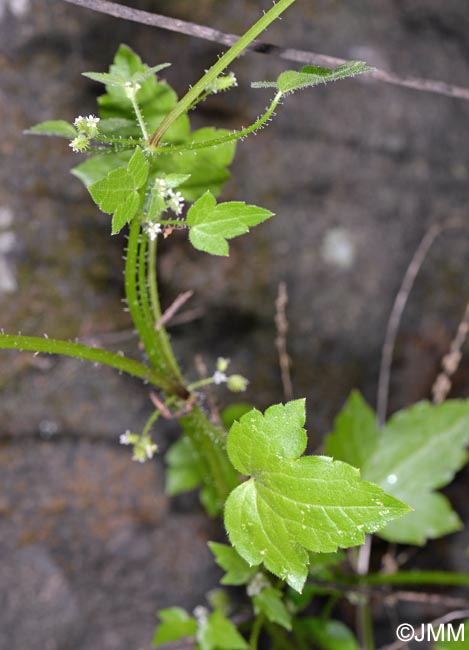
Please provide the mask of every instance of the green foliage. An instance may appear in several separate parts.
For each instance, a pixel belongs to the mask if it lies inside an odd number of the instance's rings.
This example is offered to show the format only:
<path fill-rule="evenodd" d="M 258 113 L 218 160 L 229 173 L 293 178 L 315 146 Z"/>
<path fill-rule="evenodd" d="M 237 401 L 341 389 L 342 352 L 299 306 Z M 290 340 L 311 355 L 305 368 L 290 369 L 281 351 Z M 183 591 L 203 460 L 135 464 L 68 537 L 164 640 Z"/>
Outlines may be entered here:
<path fill-rule="evenodd" d="M 298 644 L 297 650 L 308 650 L 312 647 L 318 650 L 359 650 L 359 644 L 350 630 L 343 623 L 335 620 L 309 617 L 295 621 L 294 633 Z"/>
<path fill-rule="evenodd" d="M 255 82 L 250 85 L 255 88 L 273 87 L 283 94 L 288 94 L 305 88 L 327 83 L 373 71 L 374 69 L 359 61 L 351 61 L 334 68 L 330 68 L 314 66 L 305 66 L 299 71 L 295 71 L 291 70 L 281 73 L 276 82 Z"/>
<path fill-rule="evenodd" d="M 129 84 L 133 86 L 141 83 L 171 65 L 170 63 L 165 63 L 150 67 L 143 64 L 139 65 L 134 65 L 138 57 L 126 46 L 122 45 L 116 57 L 116 62 L 111 73 L 104 73 L 88 72 L 82 73 L 85 77 L 108 86 L 124 87 Z M 132 72 L 132 68 L 137 68 L 136 72 Z"/>
<path fill-rule="evenodd" d="M 221 417 L 223 425 L 228 431 L 232 425 L 235 421 L 240 419 L 243 415 L 250 411 L 253 407 L 253 405 L 247 403 L 242 402 L 238 403 L 235 403 L 225 407 L 221 413 Z"/>
<path fill-rule="evenodd" d="M 166 482 L 166 490 L 168 494 L 173 496 L 196 488 L 203 483 L 203 465 L 200 460 L 199 456 L 190 439 L 186 437 L 180 437 L 170 448 L 166 454 L 165 459 L 167 463 Z"/>
<path fill-rule="evenodd" d="M 108 214 L 113 214 L 112 227 L 112 234 L 118 233 L 134 217 L 138 210 L 142 199 L 142 192 L 139 192 L 145 184 L 148 177 L 149 166 L 141 149 L 137 147 L 126 168 L 120 167 L 112 171 L 103 179 L 89 186 L 89 192 L 102 211 Z"/>
<path fill-rule="evenodd" d="M 247 584 L 253 578 L 257 571 L 256 567 L 250 566 L 237 552 L 234 548 L 228 545 L 213 542 L 209 542 L 209 546 L 213 554 L 218 565 L 225 570 L 226 574 L 221 580 L 221 584 L 226 585 L 240 585 Z"/>
<path fill-rule="evenodd" d="M 71 124 L 63 120 L 55 120 L 53 121 L 46 121 L 31 127 L 25 132 L 29 134 L 52 136 L 64 137 L 72 140 L 77 134 L 75 127 Z"/>
<path fill-rule="evenodd" d="M 351 466 L 326 457 L 310 456 L 299 458 L 306 448 L 305 413 L 303 399 L 281 405 L 272 406 L 262 415 L 257 409 L 252 411 L 233 424 L 228 437 L 228 455 L 235 468 L 240 472 L 251 477 L 230 494 L 225 507 L 225 524 L 232 544 L 243 558 L 251 565 L 263 564 L 273 573 L 283 579 L 296 590 L 301 591 L 307 576 L 308 550 L 318 552 L 335 552 L 339 546 L 346 547 L 363 543 L 365 532 L 373 532 L 408 511 L 408 507 L 376 486 L 360 480 L 359 472 Z"/>
<path fill-rule="evenodd" d="M 271 622 L 279 625 L 289 631 L 292 629 L 292 617 L 283 601 L 283 595 L 281 591 L 272 587 L 266 587 L 257 594 L 253 595 L 253 601 L 255 613 L 257 614 L 261 613 Z"/>
<path fill-rule="evenodd" d="M 175 641 L 195 635 L 197 631 L 197 623 L 196 619 L 188 615 L 184 609 L 177 607 L 172 607 L 158 611 L 158 615 L 160 619 L 160 623 L 154 636 L 152 644 L 156 646 Z"/>
<path fill-rule="evenodd" d="M 248 645 L 243 637 L 239 633 L 234 625 L 220 610 L 216 610 L 205 620 L 201 621 L 197 635 L 197 640 L 201 650 L 244 650 L 248 648 Z"/>
<path fill-rule="evenodd" d="M 451 400 L 437 406 L 426 403 L 420 403 L 393 416 L 381 431 L 373 431 L 371 410 L 359 396 L 353 395 L 336 421 L 335 430 L 326 440 L 326 452 L 337 459 L 355 464 L 361 468 L 364 478 L 380 485 L 389 493 L 409 504 L 415 510 L 398 521 L 392 522 L 378 534 L 389 541 L 413 544 L 423 544 L 429 539 L 439 537 L 459 529 L 461 524 L 458 517 L 444 496 L 434 491 L 450 483 L 456 472 L 467 462 L 466 446 L 469 442 L 469 401 Z M 360 442 L 360 430 L 363 436 L 363 444 L 358 453 Z"/>
<path fill-rule="evenodd" d="M 227 240 L 247 232 L 249 228 L 259 224 L 274 215 L 270 211 L 254 206 L 249 206 L 242 202 L 233 202 L 217 204 L 215 197 L 208 190 L 190 209 L 187 216 L 187 222 L 191 227 L 189 238 L 195 248 L 215 255 L 226 256 L 230 253 Z"/>

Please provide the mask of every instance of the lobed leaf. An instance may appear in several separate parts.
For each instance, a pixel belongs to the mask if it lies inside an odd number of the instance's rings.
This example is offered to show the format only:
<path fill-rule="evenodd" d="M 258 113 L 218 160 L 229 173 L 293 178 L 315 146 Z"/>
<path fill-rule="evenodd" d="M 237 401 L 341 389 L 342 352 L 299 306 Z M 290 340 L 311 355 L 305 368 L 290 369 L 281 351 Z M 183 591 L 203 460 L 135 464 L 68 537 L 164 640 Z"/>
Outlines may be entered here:
<path fill-rule="evenodd" d="M 254 409 L 232 425 L 228 436 L 227 449 L 230 460 L 238 471 L 251 477 L 230 493 L 225 508 L 225 524 L 232 544 L 241 556 L 251 565 L 264 564 L 267 569 L 287 582 L 295 589 L 300 592 L 307 577 L 308 552 L 334 552 L 339 547 L 348 547 L 363 543 L 366 532 L 374 532 L 390 521 L 405 514 L 409 508 L 377 486 L 361 480 L 358 470 L 342 462 L 335 462 L 329 457 L 307 456 L 300 457 L 306 447 L 304 399 L 281 405 L 271 406 L 264 415 Z"/>
<path fill-rule="evenodd" d="M 259 224 L 274 215 L 267 210 L 253 206 L 249 206 L 242 202 L 232 202 L 217 204 L 215 197 L 208 190 L 189 210 L 187 217 L 187 222 L 191 227 L 189 238 L 194 247 L 214 255 L 228 256 L 229 248 L 227 240 L 249 231 L 249 227 Z"/>
<path fill-rule="evenodd" d="M 325 452 L 336 458 L 360 467 L 364 478 L 380 485 L 389 493 L 410 505 L 414 510 L 400 520 L 388 524 L 379 534 L 382 538 L 395 542 L 422 545 L 429 539 L 436 538 L 458 530 L 461 526 L 461 522 L 445 497 L 434 491 L 448 484 L 467 459 L 465 448 L 469 442 L 469 401 L 451 400 L 437 406 L 424 402 L 396 414 L 391 418 L 381 431 L 372 425 L 373 413 L 359 395 L 352 395 L 336 421 L 334 431 L 326 437 Z"/>
<path fill-rule="evenodd" d="M 149 166 L 141 149 L 137 147 L 126 168 L 120 167 L 112 171 L 103 179 L 89 186 L 89 192 L 102 211 L 109 214 L 113 214 L 112 229 L 112 234 L 118 233 L 137 213 L 141 200 L 139 190 L 147 181 Z"/>
<path fill-rule="evenodd" d="M 273 87 L 283 94 L 291 93 L 301 89 L 327 83 L 373 71 L 374 69 L 359 61 L 351 61 L 334 68 L 330 68 L 315 66 L 305 66 L 299 71 L 288 70 L 280 74 L 276 82 L 255 82 L 250 85 L 255 88 Z"/>

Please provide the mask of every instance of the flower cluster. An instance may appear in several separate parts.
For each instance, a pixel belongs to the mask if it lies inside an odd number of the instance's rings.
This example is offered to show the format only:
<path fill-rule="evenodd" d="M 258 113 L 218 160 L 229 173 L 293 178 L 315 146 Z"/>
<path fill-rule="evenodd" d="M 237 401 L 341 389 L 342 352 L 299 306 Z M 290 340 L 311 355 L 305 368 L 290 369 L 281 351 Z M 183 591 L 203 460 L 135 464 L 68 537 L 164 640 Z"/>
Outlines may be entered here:
<path fill-rule="evenodd" d="M 90 140 L 96 136 L 99 130 L 98 126 L 100 118 L 93 115 L 89 115 L 85 117 L 79 115 L 74 121 L 74 126 L 77 131 L 77 136 L 71 141 L 69 145 L 74 152 L 81 152 L 86 151 Z"/>
<path fill-rule="evenodd" d="M 142 463 L 149 459 L 152 459 L 158 448 L 148 435 L 140 435 L 127 431 L 120 436 L 120 444 L 125 445 L 133 445 L 133 460 Z"/>
<path fill-rule="evenodd" d="M 229 90 L 230 88 L 237 87 L 238 85 L 237 79 L 234 73 L 232 72 L 225 75 L 220 75 L 210 84 L 206 87 L 206 91 L 215 94 Z"/>
<path fill-rule="evenodd" d="M 246 378 L 237 374 L 227 376 L 226 371 L 231 360 L 221 357 L 217 361 L 216 369 L 212 377 L 213 383 L 217 385 L 224 383 L 226 383 L 229 390 L 233 392 L 244 392 L 248 386 L 249 382 Z"/>

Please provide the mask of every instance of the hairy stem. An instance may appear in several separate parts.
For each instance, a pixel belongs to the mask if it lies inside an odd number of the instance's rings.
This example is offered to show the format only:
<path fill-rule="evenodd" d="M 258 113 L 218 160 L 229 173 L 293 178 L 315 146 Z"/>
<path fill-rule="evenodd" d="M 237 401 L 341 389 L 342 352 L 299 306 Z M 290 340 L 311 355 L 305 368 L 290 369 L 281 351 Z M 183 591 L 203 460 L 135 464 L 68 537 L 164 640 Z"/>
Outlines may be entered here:
<path fill-rule="evenodd" d="M 167 146 L 163 145 L 157 150 L 163 153 L 175 153 L 187 151 L 191 151 L 218 146 L 244 138 L 258 130 L 268 122 L 272 116 L 283 95 L 281 92 L 278 92 L 264 113 L 251 125 L 242 129 L 217 138 L 200 142 L 191 142 L 183 145 Z"/>
<path fill-rule="evenodd" d="M 156 257 L 157 251 L 157 239 L 149 241 L 149 255 L 147 272 L 150 295 L 150 302 L 154 320 L 154 326 L 160 323 L 162 315 L 157 284 L 157 261 Z M 181 381 L 182 375 L 172 350 L 165 327 L 159 326 L 155 333 L 158 338 L 160 347 L 164 356 L 166 362 L 171 373 Z"/>
<path fill-rule="evenodd" d="M 205 90 L 248 46 L 253 41 L 292 4 L 296 0 L 280 0 L 268 11 L 212 66 L 186 94 L 166 117 L 151 137 L 149 144 L 153 147 L 157 146 L 168 129 L 179 117 L 188 111 L 190 107 Z"/>
<path fill-rule="evenodd" d="M 79 343 L 55 339 L 39 337 L 18 335 L 0 334 L 0 349 L 10 349 L 31 351 L 41 353 L 57 354 L 82 359 L 109 366 L 126 373 L 145 380 L 162 389 L 171 391 L 173 387 L 171 381 L 155 370 L 137 361 L 116 353 L 97 348 L 93 348 Z"/>

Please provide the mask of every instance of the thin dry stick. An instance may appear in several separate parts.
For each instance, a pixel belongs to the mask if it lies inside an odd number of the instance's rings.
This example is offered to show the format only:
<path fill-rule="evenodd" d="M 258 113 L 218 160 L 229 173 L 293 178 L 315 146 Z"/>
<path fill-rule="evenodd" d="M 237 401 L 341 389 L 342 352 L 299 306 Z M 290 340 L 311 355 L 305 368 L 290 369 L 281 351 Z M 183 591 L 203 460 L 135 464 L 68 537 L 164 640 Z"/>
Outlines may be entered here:
<path fill-rule="evenodd" d="M 449 351 L 443 358 L 441 364 L 442 368 L 442 372 L 438 375 L 432 388 L 433 400 L 434 404 L 439 404 L 443 402 L 448 395 L 452 385 L 451 379 L 458 368 L 462 358 L 462 348 L 469 332 L 469 302 L 468 302 L 462 319 L 458 327 L 456 335 L 451 343 Z"/>
<path fill-rule="evenodd" d="M 278 286 L 278 293 L 275 305 L 276 307 L 275 322 L 277 330 L 277 336 L 275 342 L 278 351 L 284 397 L 287 401 L 293 399 L 293 389 L 290 371 L 291 361 L 287 351 L 287 336 L 289 327 L 286 312 L 286 308 L 288 301 L 288 296 L 287 287 L 285 282 L 280 282 Z"/>
<path fill-rule="evenodd" d="M 403 313 L 416 278 L 429 251 L 435 240 L 445 227 L 441 224 L 434 224 L 429 228 L 420 242 L 405 273 L 399 290 L 393 305 L 386 329 L 385 339 L 383 344 L 378 384 L 377 405 L 377 423 L 382 426 L 386 419 L 388 403 L 391 368 L 397 335 Z"/>
<path fill-rule="evenodd" d="M 445 615 L 433 620 L 426 625 L 430 627 L 436 627 L 440 625 L 448 624 L 456 620 L 460 620 L 465 618 L 469 616 L 469 609 L 462 609 L 450 612 Z M 404 647 L 408 643 L 405 641 L 399 641 L 399 640 L 389 645 L 384 646 L 378 650 L 399 650 Z"/>
<path fill-rule="evenodd" d="M 160 330 L 164 326 L 170 321 L 171 321 L 176 313 L 194 294 L 194 290 L 188 290 L 187 292 L 181 293 L 165 311 L 162 315 L 158 322 L 155 323 L 155 329 Z"/>
<path fill-rule="evenodd" d="M 190 22 L 136 9 L 107 0 L 64 0 L 67 2 L 115 17 L 195 37 L 226 46 L 231 46 L 238 40 L 239 36 L 222 32 L 218 30 Z M 395 85 L 465 100 L 469 100 L 469 88 L 459 86 L 436 80 L 408 76 L 404 77 L 384 70 L 376 69 L 367 76 L 379 81 Z M 274 55 L 282 59 L 310 65 L 330 66 L 334 67 L 346 63 L 344 59 L 307 51 L 283 47 L 260 41 L 254 41 L 246 49 L 257 53 Z"/>

